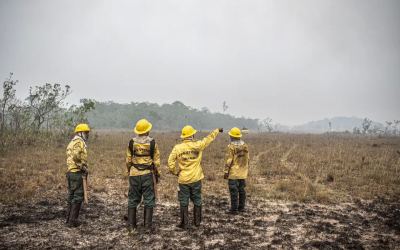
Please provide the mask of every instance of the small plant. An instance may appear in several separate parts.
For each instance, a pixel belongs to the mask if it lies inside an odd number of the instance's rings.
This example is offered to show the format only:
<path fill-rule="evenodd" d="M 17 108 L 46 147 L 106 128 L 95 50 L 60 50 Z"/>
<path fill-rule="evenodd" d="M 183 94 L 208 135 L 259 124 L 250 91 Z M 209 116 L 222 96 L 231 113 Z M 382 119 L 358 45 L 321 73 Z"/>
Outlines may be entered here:
<path fill-rule="evenodd" d="M 269 131 L 267 132 L 272 132 L 274 128 L 274 125 L 272 123 L 273 120 L 271 118 L 267 117 L 267 118 L 261 121 L 260 124 L 265 128 Z"/>
<path fill-rule="evenodd" d="M 225 111 L 230 107 L 227 106 L 225 101 L 224 101 L 222 106 L 223 108 L 223 113 L 225 113 Z"/>
<path fill-rule="evenodd" d="M 400 123 L 400 120 L 394 120 L 393 123 L 393 127 L 392 125 L 393 130 L 393 134 L 396 135 L 398 131 L 397 127 Z"/>
<path fill-rule="evenodd" d="M 367 118 L 365 118 L 362 124 L 362 130 L 363 128 L 362 132 L 363 134 L 367 134 L 366 133 L 371 125 L 372 121 Z"/>

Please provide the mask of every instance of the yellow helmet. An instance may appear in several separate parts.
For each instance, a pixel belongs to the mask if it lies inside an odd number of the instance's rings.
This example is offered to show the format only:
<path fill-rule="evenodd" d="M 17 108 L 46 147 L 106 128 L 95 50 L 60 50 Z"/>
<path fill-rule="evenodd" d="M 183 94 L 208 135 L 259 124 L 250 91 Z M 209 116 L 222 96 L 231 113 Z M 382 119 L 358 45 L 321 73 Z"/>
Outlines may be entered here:
<path fill-rule="evenodd" d="M 185 138 L 189 137 L 193 135 L 197 132 L 192 126 L 186 125 L 188 126 L 186 126 L 182 129 L 182 133 L 181 138 Z"/>
<path fill-rule="evenodd" d="M 135 133 L 138 134 L 144 134 L 150 131 L 152 127 L 152 124 L 147 121 L 146 119 L 141 119 L 143 120 L 138 121 L 134 130 Z"/>
<path fill-rule="evenodd" d="M 84 132 L 86 131 L 91 132 L 91 131 L 88 125 L 86 124 L 81 124 L 77 125 L 75 130 L 74 133 L 75 134 L 79 132 Z"/>
<path fill-rule="evenodd" d="M 236 127 L 234 127 L 234 129 L 233 127 L 229 133 L 230 136 L 238 138 L 242 137 L 242 135 L 240 129 Z"/>

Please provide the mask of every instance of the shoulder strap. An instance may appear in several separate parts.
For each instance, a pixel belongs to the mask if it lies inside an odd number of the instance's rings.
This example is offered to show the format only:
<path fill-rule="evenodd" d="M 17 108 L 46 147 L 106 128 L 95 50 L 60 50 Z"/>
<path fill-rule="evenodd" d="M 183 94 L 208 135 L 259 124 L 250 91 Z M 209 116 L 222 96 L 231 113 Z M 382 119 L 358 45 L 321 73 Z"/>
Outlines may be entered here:
<path fill-rule="evenodd" d="M 129 148 L 131 155 L 132 157 L 133 155 L 133 144 L 134 142 L 132 138 L 129 142 Z"/>
<path fill-rule="evenodd" d="M 154 156 L 155 146 L 155 140 L 153 139 L 150 143 L 150 156 L 153 161 Z"/>

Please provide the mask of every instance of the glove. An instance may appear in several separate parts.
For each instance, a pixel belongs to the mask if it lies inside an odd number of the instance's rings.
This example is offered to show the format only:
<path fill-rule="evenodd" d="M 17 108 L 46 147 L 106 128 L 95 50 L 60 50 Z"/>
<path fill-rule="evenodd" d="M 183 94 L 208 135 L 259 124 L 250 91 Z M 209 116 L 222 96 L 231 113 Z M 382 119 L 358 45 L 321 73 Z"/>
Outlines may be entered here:
<path fill-rule="evenodd" d="M 86 164 L 82 164 L 81 166 L 81 170 L 85 173 L 87 173 L 87 165 Z"/>
<path fill-rule="evenodd" d="M 224 179 L 228 179 L 229 175 L 228 173 L 224 173 Z"/>
<path fill-rule="evenodd" d="M 219 132 L 222 133 L 223 133 L 223 128 L 219 128 Z"/>
<path fill-rule="evenodd" d="M 160 181 L 160 175 L 158 174 L 155 175 L 156 179 L 156 183 L 157 185 Z"/>

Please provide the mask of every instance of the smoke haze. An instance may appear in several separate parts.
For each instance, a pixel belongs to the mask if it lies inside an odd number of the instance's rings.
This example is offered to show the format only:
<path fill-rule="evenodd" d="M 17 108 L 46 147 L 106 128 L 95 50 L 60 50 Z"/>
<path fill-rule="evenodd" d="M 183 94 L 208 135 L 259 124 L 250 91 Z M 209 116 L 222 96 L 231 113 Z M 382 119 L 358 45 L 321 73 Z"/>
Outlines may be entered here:
<path fill-rule="evenodd" d="M 82 98 L 91 98 L 101 101 L 111 100 L 122 103 L 150 101 L 161 104 L 178 100 L 195 108 L 207 107 L 212 111 L 222 111 L 222 102 L 226 101 L 228 107 L 227 114 L 263 119 L 270 116 L 276 122 L 292 125 L 333 116 L 356 116 L 382 122 L 399 118 L 400 68 L 400 1 L 181 1 L 19 1 L 1 0 L 0 5 L 0 77 L 4 80 L 10 72 L 14 72 L 14 79 L 18 79 L 17 94 L 20 98 L 26 97 L 30 86 L 42 85 L 47 82 L 71 86 L 73 93 L 68 98 L 69 103 L 76 103 Z"/>

